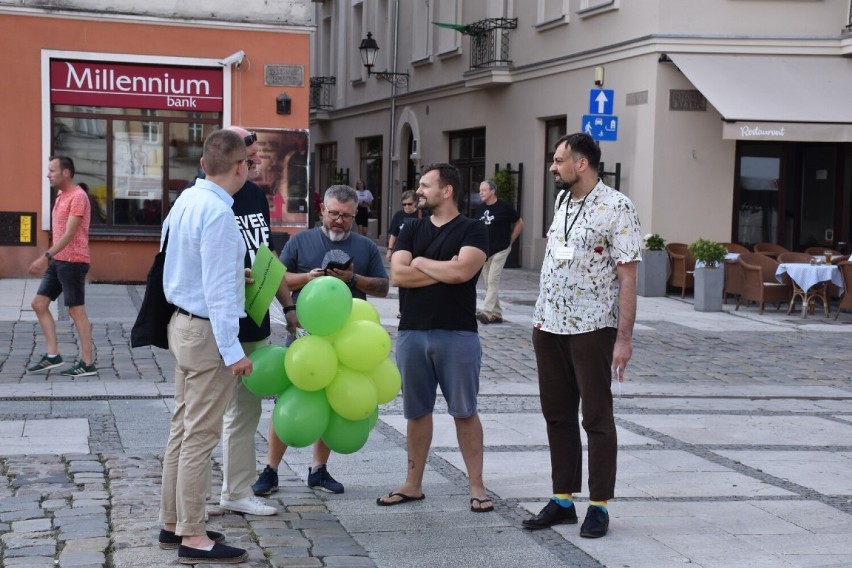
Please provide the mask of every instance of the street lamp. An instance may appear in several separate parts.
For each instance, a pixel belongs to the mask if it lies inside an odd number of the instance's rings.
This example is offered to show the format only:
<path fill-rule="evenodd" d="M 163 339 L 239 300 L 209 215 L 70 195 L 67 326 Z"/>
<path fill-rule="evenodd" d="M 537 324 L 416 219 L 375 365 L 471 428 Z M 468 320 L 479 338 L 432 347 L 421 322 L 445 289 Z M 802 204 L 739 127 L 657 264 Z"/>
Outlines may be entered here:
<path fill-rule="evenodd" d="M 368 73 L 368 77 L 373 75 L 390 83 L 397 87 L 407 87 L 409 77 L 409 73 L 400 73 L 387 71 L 375 72 L 372 71 L 379 48 L 377 42 L 373 38 L 371 32 L 368 32 L 366 38 L 362 40 L 359 49 L 361 56 L 362 62 Z"/>

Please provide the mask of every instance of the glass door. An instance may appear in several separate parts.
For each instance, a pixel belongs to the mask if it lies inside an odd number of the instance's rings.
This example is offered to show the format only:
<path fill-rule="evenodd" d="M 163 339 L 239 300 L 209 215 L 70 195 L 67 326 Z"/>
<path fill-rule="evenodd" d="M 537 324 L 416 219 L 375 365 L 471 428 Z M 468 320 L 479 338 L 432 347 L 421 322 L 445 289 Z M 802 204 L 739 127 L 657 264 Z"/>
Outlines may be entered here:
<path fill-rule="evenodd" d="M 799 244 L 800 249 L 817 246 L 835 248 L 835 220 L 837 147 L 833 145 L 806 144 L 803 149 L 802 164 L 802 183 Z"/>

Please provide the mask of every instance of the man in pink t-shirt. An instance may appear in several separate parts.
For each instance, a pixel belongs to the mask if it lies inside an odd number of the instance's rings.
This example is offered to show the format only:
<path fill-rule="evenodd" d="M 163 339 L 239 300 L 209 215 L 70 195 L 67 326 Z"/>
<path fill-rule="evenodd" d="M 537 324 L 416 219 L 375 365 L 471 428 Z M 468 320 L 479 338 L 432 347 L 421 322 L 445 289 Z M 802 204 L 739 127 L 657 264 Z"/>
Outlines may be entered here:
<path fill-rule="evenodd" d="M 73 162 L 69 157 L 50 157 L 47 177 L 52 188 L 58 191 L 52 214 L 52 228 L 53 244 L 28 267 L 31 274 L 45 273 L 31 305 L 37 316 L 46 340 L 47 352 L 37 363 L 27 369 L 30 373 L 43 372 L 62 365 L 63 360 L 59 353 L 55 322 L 49 310 L 50 303 L 63 293 L 65 305 L 78 333 L 80 348 L 80 356 L 76 363 L 59 374 L 67 376 L 85 376 L 97 374 L 93 353 L 92 327 L 85 311 L 85 281 L 90 261 L 88 237 L 90 220 L 90 200 L 85 191 L 73 181 L 75 170 Z"/>

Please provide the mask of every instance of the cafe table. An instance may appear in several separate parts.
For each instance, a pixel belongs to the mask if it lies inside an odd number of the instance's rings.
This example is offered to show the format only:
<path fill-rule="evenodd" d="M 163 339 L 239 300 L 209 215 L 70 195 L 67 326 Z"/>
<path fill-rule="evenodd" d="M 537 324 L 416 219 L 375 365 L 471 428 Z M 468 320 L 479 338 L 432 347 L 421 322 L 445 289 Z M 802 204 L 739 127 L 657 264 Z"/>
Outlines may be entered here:
<path fill-rule="evenodd" d="M 823 303 L 825 315 L 829 316 L 829 301 L 827 291 L 827 283 L 831 283 L 837 286 L 842 292 L 844 288 L 842 277 L 839 269 L 836 265 L 824 264 L 794 263 L 780 263 L 776 271 L 776 278 L 779 282 L 783 282 L 783 275 L 787 274 L 793 283 L 793 293 L 788 310 L 788 314 L 792 311 L 797 297 L 801 298 L 802 302 L 801 318 L 806 317 L 807 310 L 810 303 L 819 298 Z"/>

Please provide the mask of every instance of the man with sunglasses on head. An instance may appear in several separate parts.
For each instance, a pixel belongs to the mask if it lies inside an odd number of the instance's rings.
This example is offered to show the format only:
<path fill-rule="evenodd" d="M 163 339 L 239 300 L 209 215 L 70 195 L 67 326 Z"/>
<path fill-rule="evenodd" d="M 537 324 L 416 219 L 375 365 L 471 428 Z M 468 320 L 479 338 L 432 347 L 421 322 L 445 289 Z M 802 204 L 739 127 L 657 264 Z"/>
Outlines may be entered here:
<path fill-rule="evenodd" d="M 418 208 L 415 192 L 412 190 L 406 190 L 401 195 L 401 201 L 402 209 L 396 212 L 392 218 L 390 223 L 388 243 L 386 255 L 386 259 L 390 261 L 396 241 L 403 226 L 423 216 L 423 210 Z M 399 305 L 400 307 L 396 318 L 401 318 L 402 297 L 400 293 Z"/>
<path fill-rule="evenodd" d="M 358 200 L 356 191 L 347 185 L 333 185 L 326 190 L 321 209 L 322 225 L 299 233 L 289 239 L 280 255 L 280 259 L 287 269 L 285 279 L 295 302 L 301 289 L 315 278 L 327 275 L 340 279 L 347 284 L 355 298 L 366 299 L 367 295 L 384 297 L 388 294 L 389 282 L 378 248 L 372 240 L 352 231 Z M 269 432 L 269 445 L 267 465 L 252 488 L 256 495 L 268 495 L 278 489 L 278 467 L 287 447 L 277 436 L 270 421 Z M 331 477 L 327 470 L 327 463 L 331 450 L 320 440 L 313 445 L 312 465 L 309 470 L 308 485 L 312 488 L 332 493 L 344 493 L 344 486 Z M 353 261 L 344 268 L 322 268 L 323 259 L 330 250 L 340 250 Z M 288 345 L 295 339 L 292 335 L 288 339 Z"/>
<path fill-rule="evenodd" d="M 251 486 L 257 474 L 255 436 L 262 412 L 262 398 L 249 391 L 241 380 L 235 384 L 223 420 L 223 478 L 220 505 L 223 509 L 254 515 L 273 515 L 278 512 L 276 508 L 262 503 L 253 493 Z M 262 163 L 256 134 L 238 126 L 228 127 L 243 139 L 246 147 L 248 171 L 248 180 L 233 197 L 232 209 L 246 248 L 245 263 L 246 282 L 251 284 L 250 269 L 261 246 L 270 244 L 270 213 L 269 204 L 263 189 L 250 180 L 259 178 Z M 247 316 L 240 319 L 239 340 L 247 356 L 267 344 L 271 333 L 270 318 L 268 310 L 261 324 L 256 324 L 252 318 Z M 276 294 L 284 309 L 287 328 L 290 333 L 295 333 L 297 321 L 294 304 L 286 281 L 282 280 Z"/>

